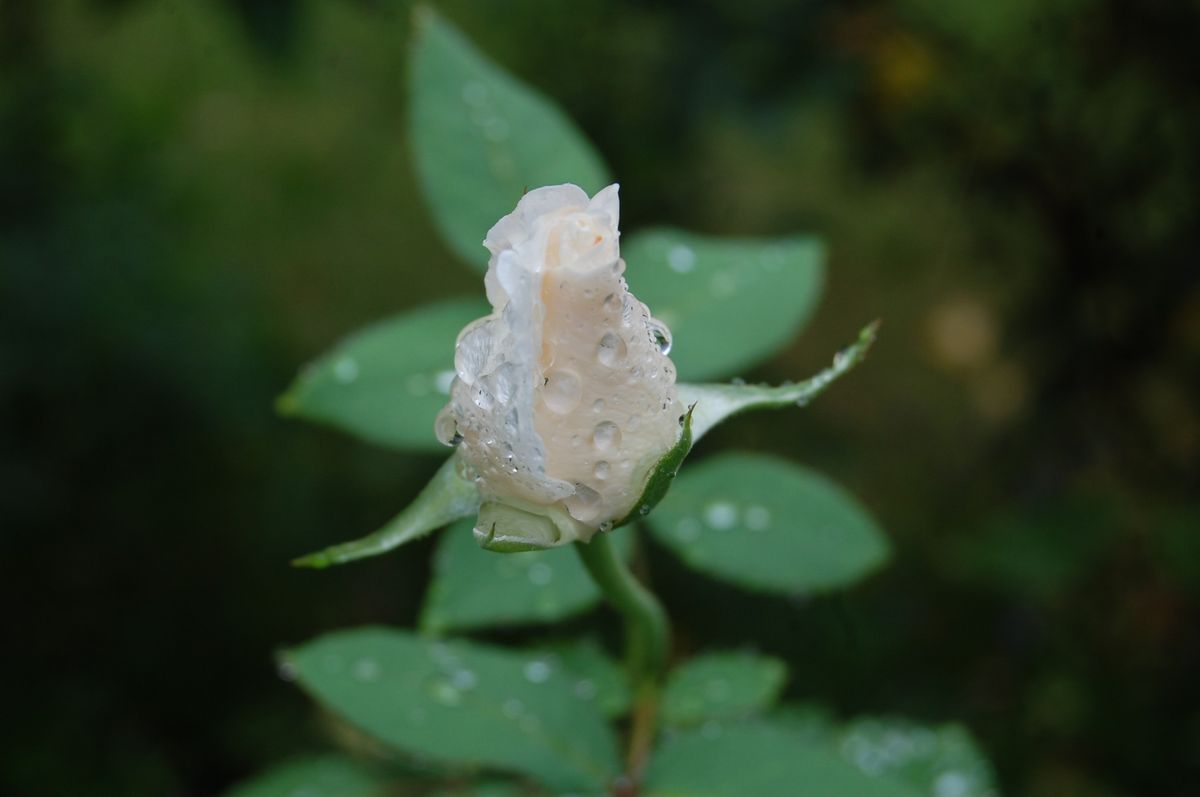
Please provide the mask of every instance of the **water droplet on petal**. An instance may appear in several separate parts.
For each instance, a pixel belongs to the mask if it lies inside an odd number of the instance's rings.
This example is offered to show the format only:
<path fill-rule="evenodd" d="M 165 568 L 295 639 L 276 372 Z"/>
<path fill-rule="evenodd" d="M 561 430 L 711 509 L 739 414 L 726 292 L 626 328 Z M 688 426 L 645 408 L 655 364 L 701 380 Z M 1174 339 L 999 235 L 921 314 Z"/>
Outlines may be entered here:
<path fill-rule="evenodd" d="M 612 332 L 606 332 L 600 340 L 597 351 L 597 358 L 601 364 L 610 367 L 616 367 L 627 355 L 627 345 L 621 336 Z"/>
<path fill-rule="evenodd" d="M 666 326 L 656 319 L 650 318 L 648 326 L 652 340 L 662 354 L 666 355 L 671 351 L 672 345 L 672 340 L 670 331 Z"/>
<path fill-rule="evenodd" d="M 460 380 L 467 385 L 473 385 L 485 367 L 491 352 L 491 323 L 489 319 L 482 319 L 467 327 L 460 335 L 455 348 L 455 370 Z"/>
<path fill-rule="evenodd" d="M 574 495 L 565 501 L 568 510 L 572 516 L 581 521 L 587 522 L 595 520 L 599 512 L 600 494 L 594 489 L 584 484 L 576 484 Z"/>
<path fill-rule="evenodd" d="M 598 413 L 604 411 L 606 405 L 603 399 L 596 399 L 592 406 L 593 411 Z"/>
<path fill-rule="evenodd" d="M 582 394 L 582 386 L 579 376 L 572 371 L 563 369 L 557 369 L 546 373 L 542 396 L 547 408 L 559 414 L 567 414 L 579 404 Z"/>
<path fill-rule="evenodd" d="M 597 450 L 603 451 L 612 449 L 619 445 L 621 438 L 621 433 L 616 424 L 611 421 L 602 421 L 594 427 L 592 439 L 593 444 Z"/>
<path fill-rule="evenodd" d="M 603 480 L 607 479 L 610 471 L 610 467 L 608 461 L 599 461 L 594 465 L 593 472 L 597 479 Z"/>
<path fill-rule="evenodd" d="M 435 422 L 435 435 L 440 442 L 448 446 L 456 446 L 462 442 L 463 436 L 459 434 L 456 415 L 451 407 L 447 406 L 440 411 Z"/>

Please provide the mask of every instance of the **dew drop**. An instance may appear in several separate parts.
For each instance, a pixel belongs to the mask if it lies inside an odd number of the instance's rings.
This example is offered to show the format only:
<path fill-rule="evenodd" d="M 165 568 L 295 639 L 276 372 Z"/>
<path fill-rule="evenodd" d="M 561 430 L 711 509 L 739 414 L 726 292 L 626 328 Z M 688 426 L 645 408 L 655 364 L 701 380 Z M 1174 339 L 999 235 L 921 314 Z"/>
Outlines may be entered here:
<path fill-rule="evenodd" d="M 602 421 L 596 425 L 593 431 L 592 440 L 594 447 L 598 450 L 604 451 L 612 449 L 619 445 L 621 437 L 621 433 L 616 424 L 611 421 Z"/>
<path fill-rule="evenodd" d="M 359 367 L 357 361 L 350 357 L 342 357 L 336 361 L 333 368 L 334 376 L 339 383 L 346 384 L 354 382 L 359 377 Z"/>
<path fill-rule="evenodd" d="M 970 790 L 970 784 L 968 780 L 963 774 L 951 771 L 939 775 L 934 784 L 934 791 L 935 797 L 966 797 Z"/>
<path fill-rule="evenodd" d="M 627 355 L 627 345 L 621 336 L 612 332 L 606 332 L 599 341 L 597 352 L 597 358 L 601 364 L 610 367 L 616 367 Z"/>
<path fill-rule="evenodd" d="M 450 679 L 450 684 L 458 690 L 467 691 L 474 688 L 478 684 L 478 679 L 473 671 L 466 669 L 459 669 L 453 673 Z"/>
<path fill-rule="evenodd" d="M 356 661 L 353 667 L 353 676 L 358 680 L 364 682 L 372 682 L 377 680 L 381 674 L 382 670 L 378 662 L 371 658 L 363 658 Z"/>
<path fill-rule="evenodd" d="M 567 414 L 578 405 L 582 395 L 582 386 L 579 376 L 572 371 L 564 369 L 558 369 L 548 372 L 545 376 L 545 383 L 542 390 L 542 395 L 547 408 L 558 414 Z"/>
<path fill-rule="evenodd" d="M 746 527 L 751 530 L 758 531 L 765 530 L 770 526 L 771 520 L 771 513 L 767 508 L 759 505 L 753 505 L 746 510 L 744 519 Z"/>
<path fill-rule="evenodd" d="M 675 245 L 670 248 L 667 253 L 667 264 L 674 271 L 681 274 L 689 272 L 694 269 L 696 258 L 695 253 L 690 247 L 683 245 Z"/>
<path fill-rule="evenodd" d="M 524 676 L 530 683 L 538 684 L 546 682 L 551 677 L 551 667 L 546 661 L 539 659 L 535 659 L 526 663 L 523 669 Z"/>
<path fill-rule="evenodd" d="M 529 581 L 536 586 L 547 586 L 553 579 L 553 569 L 547 564 L 543 562 L 536 562 L 529 567 L 527 574 Z"/>
<path fill-rule="evenodd" d="M 566 500 L 569 513 L 578 520 L 586 522 L 594 521 L 599 512 L 600 494 L 594 489 L 584 484 L 575 484 L 575 494 Z"/>
<path fill-rule="evenodd" d="M 705 522 L 711 527 L 718 530 L 726 530 L 734 527 L 737 522 L 738 512 L 735 505 L 727 501 L 718 501 L 708 505 L 704 513 Z"/>
<path fill-rule="evenodd" d="M 442 444 L 449 446 L 457 446 L 462 442 L 463 437 L 458 430 L 456 415 L 449 405 L 440 411 L 435 423 L 435 435 Z"/>
<path fill-rule="evenodd" d="M 672 346 L 672 340 L 670 330 L 661 322 L 656 319 L 650 318 L 648 326 L 652 340 L 660 352 L 665 355 L 670 353 Z"/>
<path fill-rule="evenodd" d="M 598 479 L 603 480 L 607 479 L 610 471 L 610 467 L 608 462 L 603 460 L 596 463 L 593 469 L 594 476 Z"/>
<path fill-rule="evenodd" d="M 622 309 L 623 305 L 621 298 L 614 293 L 606 295 L 603 301 L 603 308 L 611 312 L 618 312 Z"/>
<path fill-rule="evenodd" d="M 471 325 L 461 333 L 455 348 L 455 370 L 460 380 L 467 385 L 473 385 L 485 367 L 490 354 L 492 344 L 490 322 L 485 319 Z"/>
<path fill-rule="evenodd" d="M 462 703 L 462 693 L 450 682 L 442 678 L 438 678 L 431 683 L 429 690 L 430 694 L 434 701 L 442 705 L 449 706 L 456 706 Z"/>
<path fill-rule="evenodd" d="M 603 399 L 596 399 L 592 406 L 593 411 L 598 413 L 604 411 L 606 405 Z"/>
<path fill-rule="evenodd" d="M 481 409 L 488 412 L 494 405 L 494 400 L 490 391 L 484 385 L 478 385 L 472 393 L 472 401 Z"/>

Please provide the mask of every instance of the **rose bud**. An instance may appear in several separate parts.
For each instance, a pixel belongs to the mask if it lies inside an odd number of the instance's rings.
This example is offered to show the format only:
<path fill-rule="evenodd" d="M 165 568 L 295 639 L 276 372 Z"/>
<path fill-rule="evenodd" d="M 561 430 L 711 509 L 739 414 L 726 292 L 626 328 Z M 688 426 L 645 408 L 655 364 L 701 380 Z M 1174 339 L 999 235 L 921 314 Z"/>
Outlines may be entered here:
<path fill-rule="evenodd" d="M 489 231 L 484 244 L 491 253 L 484 285 L 494 312 L 469 324 L 458 336 L 450 401 L 437 418 L 436 431 L 443 443 L 457 446 L 462 472 L 477 483 L 482 502 L 475 533 L 482 544 L 501 551 L 543 548 L 583 540 L 625 518 L 637 503 L 655 466 L 680 438 L 683 409 L 676 396 L 674 367 L 668 356 L 671 335 L 628 290 L 618 243 L 619 198 L 615 183 L 590 198 L 578 186 L 568 184 L 531 190 Z"/>

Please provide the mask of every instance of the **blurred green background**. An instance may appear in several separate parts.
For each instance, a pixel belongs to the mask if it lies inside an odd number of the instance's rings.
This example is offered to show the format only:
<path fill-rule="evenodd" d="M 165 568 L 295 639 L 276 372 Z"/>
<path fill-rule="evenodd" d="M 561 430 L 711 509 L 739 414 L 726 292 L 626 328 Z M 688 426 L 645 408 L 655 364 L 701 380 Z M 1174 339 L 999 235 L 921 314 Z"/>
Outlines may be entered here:
<path fill-rule="evenodd" d="M 712 435 L 693 456 L 734 445 L 785 454 L 837 477 L 873 508 L 898 549 L 891 567 L 847 595 L 777 604 L 701 579 L 652 548 L 651 565 L 687 649 L 754 642 L 792 664 L 791 698 L 821 702 L 842 713 L 898 713 L 929 721 L 963 720 L 992 757 L 1007 795 L 1190 795 L 1200 774 L 1200 242 L 1196 188 L 1200 183 L 1200 4 L 1185 1 L 709 0 L 690 2 L 441 2 L 438 6 L 485 51 L 563 105 L 597 144 L 621 182 L 625 228 L 664 223 L 713 234 L 820 233 L 830 248 L 829 292 L 811 328 L 783 355 L 745 378 L 778 381 L 810 374 L 872 317 L 886 322 L 873 359 L 807 410 L 742 418 Z M 275 676 L 271 651 L 327 629 L 371 621 L 411 626 L 428 576 L 429 542 L 378 560 L 318 573 L 290 570 L 289 557 L 372 530 L 412 496 L 439 462 L 372 449 L 335 432 L 276 418 L 271 405 L 301 364 L 368 320 L 482 286 L 441 244 L 419 199 L 405 137 L 407 4 L 385 0 L 91 0 L 2 0 L 0 14 L 0 509 L 8 622 L 0 789 L 11 795 L 209 795 L 269 763 L 325 744 L 325 730 L 306 698 Z"/>

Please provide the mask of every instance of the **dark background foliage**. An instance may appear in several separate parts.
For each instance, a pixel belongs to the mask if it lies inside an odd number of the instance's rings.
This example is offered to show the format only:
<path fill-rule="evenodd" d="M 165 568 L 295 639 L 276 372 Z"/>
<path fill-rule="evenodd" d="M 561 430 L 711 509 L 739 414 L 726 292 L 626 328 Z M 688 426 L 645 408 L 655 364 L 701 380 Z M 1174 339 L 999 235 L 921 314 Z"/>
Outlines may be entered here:
<path fill-rule="evenodd" d="M 873 359 L 808 410 L 743 418 L 707 439 L 695 456 L 732 444 L 782 453 L 836 475 L 874 509 L 898 552 L 889 569 L 846 595 L 776 604 L 690 575 L 652 549 L 653 575 L 681 629 L 680 650 L 753 642 L 791 662 L 790 696 L 848 712 L 901 713 L 932 721 L 962 719 L 991 754 L 1009 795 L 1186 795 L 1200 776 L 1200 469 L 1200 234 L 1196 186 L 1200 184 L 1200 7 L 1189 1 L 1051 0 L 969 3 L 930 0 L 443 3 L 443 10 L 498 61 L 560 102 L 597 143 L 621 181 L 625 226 L 667 223 L 714 234 L 821 233 L 831 250 L 829 293 L 813 325 L 786 353 L 745 377 L 775 381 L 809 374 L 866 319 L 886 319 Z M 325 743 L 308 701 L 274 676 L 272 649 L 327 629 L 369 621 L 411 625 L 428 573 L 428 543 L 387 558 L 316 574 L 288 569 L 290 556 L 373 529 L 415 492 L 437 461 L 375 450 L 332 432 L 275 418 L 271 404 L 302 362 L 367 320 L 479 286 L 436 238 L 416 192 L 404 127 L 407 5 L 390 1 L 5 1 L 0 10 L 0 503 L 9 632 L 0 783 L 9 794 L 211 794 L 269 762 Z"/>

